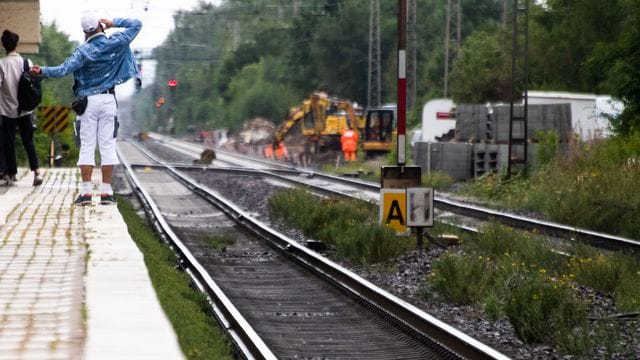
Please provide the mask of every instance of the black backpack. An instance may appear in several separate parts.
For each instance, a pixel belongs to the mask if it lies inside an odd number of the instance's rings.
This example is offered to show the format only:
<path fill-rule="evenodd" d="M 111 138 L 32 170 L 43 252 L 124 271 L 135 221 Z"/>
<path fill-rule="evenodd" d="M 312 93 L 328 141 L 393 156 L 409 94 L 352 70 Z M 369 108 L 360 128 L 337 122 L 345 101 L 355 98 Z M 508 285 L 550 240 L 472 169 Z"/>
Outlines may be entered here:
<path fill-rule="evenodd" d="M 42 98 L 41 85 L 41 79 L 30 74 L 28 60 L 23 57 L 23 72 L 20 77 L 18 85 L 18 117 L 21 111 L 30 111 L 35 109 L 40 103 Z"/>

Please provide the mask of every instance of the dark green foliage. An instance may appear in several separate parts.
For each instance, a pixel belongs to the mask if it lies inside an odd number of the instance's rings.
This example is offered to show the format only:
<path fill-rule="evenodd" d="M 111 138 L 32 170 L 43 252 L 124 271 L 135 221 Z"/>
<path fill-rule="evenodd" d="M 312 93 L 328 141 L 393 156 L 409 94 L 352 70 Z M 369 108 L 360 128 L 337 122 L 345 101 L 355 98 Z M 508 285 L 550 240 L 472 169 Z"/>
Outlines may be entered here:
<path fill-rule="evenodd" d="M 254 117 L 262 117 L 279 124 L 291 106 L 296 105 L 314 90 L 319 90 L 366 105 L 369 38 L 369 0 L 311 2 L 297 8 L 292 3 L 274 0 L 260 1 L 241 1 L 228 1 L 219 6 L 200 4 L 198 8 L 175 16 L 176 27 L 163 44 L 153 52 L 158 62 L 155 84 L 151 88 L 138 94 L 136 117 L 142 128 L 165 129 L 173 111 L 177 132 L 182 132 L 190 125 L 198 127 L 238 129 L 242 123 Z M 440 0 L 419 0 L 417 4 L 417 99 L 410 123 L 418 123 L 422 104 L 431 97 L 440 96 L 442 91 L 443 48 L 442 44 L 445 6 Z M 396 102 L 397 56 L 397 2 L 381 2 L 380 17 L 381 86 L 383 102 Z M 481 2 L 461 1 L 466 14 L 463 18 L 463 37 L 469 36 L 476 27 L 500 18 L 500 1 Z M 170 78 L 176 78 L 181 82 L 171 97 L 165 81 Z M 169 101 L 158 109 L 153 105 L 161 95 Z M 261 68 L 260 76 L 248 77 L 247 70 Z"/>
<path fill-rule="evenodd" d="M 436 291 L 449 301 L 457 304 L 466 305 L 470 305 L 487 295 L 491 288 L 491 277 L 489 275 L 491 268 L 489 263 L 480 257 L 465 257 L 453 254 L 447 254 L 437 259 L 433 265 L 433 270 L 430 283 L 432 289 Z"/>
<path fill-rule="evenodd" d="M 504 33 L 497 26 L 483 31 L 477 31 L 468 38 L 458 60 L 455 64 L 451 76 L 451 93 L 454 100 L 459 103 L 482 103 L 488 101 L 501 101 L 508 98 L 510 91 L 510 72 L 506 70 L 510 68 L 510 49 L 505 41 Z"/>
<path fill-rule="evenodd" d="M 154 54 L 158 61 L 157 81 L 151 90 L 139 94 L 138 120 L 152 128 L 165 126 L 171 113 L 169 104 L 159 108 L 153 107 L 157 97 L 169 95 L 165 83 L 168 78 L 179 78 L 180 84 L 173 99 L 177 129 L 187 129 L 187 124 L 199 127 L 228 127 L 233 130 L 250 117 L 261 116 L 278 124 L 290 106 L 297 104 L 313 90 L 320 90 L 366 105 L 367 97 L 370 2 L 364 0 L 311 2 L 297 8 L 292 2 L 246 0 L 226 2 L 219 6 L 200 4 L 197 9 L 175 15 L 176 28 Z M 545 3 L 530 1 L 529 44 L 529 88 L 594 93 L 609 93 L 623 100 L 626 111 L 612 123 L 620 134 L 628 134 L 640 127 L 639 54 L 640 31 L 637 26 L 640 9 L 637 1 L 619 0 L 605 2 L 597 0 L 579 1 L 550 0 Z M 457 30 L 452 20 L 449 94 L 458 102 L 506 101 L 511 93 L 511 23 L 503 21 L 505 3 L 509 20 L 513 2 L 462 0 L 461 44 L 457 43 Z M 435 0 L 417 0 L 416 17 L 417 98 L 414 107 L 409 109 L 408 125 L 419 124 L 421 106 L 429 99 L 442 96 L 444 87 L 444 30 L 447 3 Z M 380 2 L 380 65 L 383 102 L 395 102 L 397 82 L 397 2 Z M 272 97 L 256 98 L 257 89 L 230 86 L 244 76 L 246 68 L 263 63 L 265 58 L 271 58 L 269 72 L 274 75 L 264 79 L 268 87 L 277 90 L 287 89 L 286 95 L 274 103 Z M 256 100 L 263 103 L 254 110 L 238 113 L 238 107 Z"/>
<path fill-rule="evenodd" d="M 528 343 L 538 343 L 551 342 L 559 344 L 566 343 L 570 344 L 574 342 L 572 339 L 577 333 L 584 337 L 586 333 L 580 334 L 580 330 L 584 330 L 587 325 L 586 312 L 586 306 L 575 298 L 568 286 L 561 286 L 534 274 L 523 281 L 518 282 L 512 287 L 511 296 L 506 303 L 505 312 L 510 321 L 513 325 L 519 338 Z"/>

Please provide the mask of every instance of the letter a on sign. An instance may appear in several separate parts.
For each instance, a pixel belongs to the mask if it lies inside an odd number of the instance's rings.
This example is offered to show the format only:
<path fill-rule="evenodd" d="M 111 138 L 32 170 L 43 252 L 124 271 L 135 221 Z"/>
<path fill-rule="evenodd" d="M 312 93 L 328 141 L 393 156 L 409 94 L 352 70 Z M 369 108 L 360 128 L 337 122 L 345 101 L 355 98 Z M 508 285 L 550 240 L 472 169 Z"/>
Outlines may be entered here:
<path fill-rule="evenodd" d="M 406 222 L 406 191 L 403 189 L 381 189 L 380 214 L 380 223 L 394 229 L 399 234 L 404 234 L 408 233 L 408 230 Z"/>

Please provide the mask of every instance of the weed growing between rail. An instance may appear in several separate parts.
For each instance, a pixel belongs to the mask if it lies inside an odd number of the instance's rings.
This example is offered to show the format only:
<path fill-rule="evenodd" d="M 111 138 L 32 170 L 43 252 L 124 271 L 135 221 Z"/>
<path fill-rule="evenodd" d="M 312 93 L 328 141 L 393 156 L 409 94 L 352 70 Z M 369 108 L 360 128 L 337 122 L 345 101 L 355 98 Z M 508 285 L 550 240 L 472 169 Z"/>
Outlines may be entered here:
<path fill-rule="evenodd" d="M 221 250 L 235 243 L 236 239 L 235 235 L 227 234 L 215 234 L 206 236 L 205 243 L 209 248 Z"/>
<path fill-rule="evenodd" d="M 418 293 L 424 298 L 431 297 L 433 291 L 452 303 L 474 306 L 483 310 L 487 317 L 494 320 L 504 317 L 510 321 L 519 337 L 528 344 L 550 343 L 569 353 L 585 356 L 604 351 L 608 354 L 626 354 L 633 351 L 633 344 L 627 344 L 621 341 L 620 330 L 615 320 L 605 318 L 608 314 L 596 314 L 594 319 L 589 319 L 587 310 L 590 299 L 578 290 L 588 287 L 612 297 L 618 311 L 640 312 L 640 263 L 637 258 L 622 254 L 607 253 L 579 245 L 568 250 L 568 255 L 551 250 L 551 246 L 542 239 L 492 223 L 474 240 L 463 241 L 464 254 L 445 254 L 433 262 L 433 271 Z"/>
<path fill-rule="evenodd" d="M 355 263 L 364 265 L 377 263 L 400 255 L 415 245 L 413 238 L 397 237 L 392 230 L 378 223 L 378 207 L 359 200 L 340 201 L 332 199 L 320 198 L 306 191 L 297 189 L 288 189 L 279 191 L 268 200 L 269 205 L 274 216 L 284 220 L 293 227 L 301 229 L 306 236 L 323 242 L 329 246 L 335 248 L 336 256 L 347 259 Z"/>
<path fill-rule="evenodd" d="M 229 344 L 226 339 L 226 335 L 222 332 L 213 317 L 208 301 L 204 295 L 192 287 L 189 276 L 175 269 L 176 258 L 172 251 L 160 241 L 153 231 L 136 213 L 134 208 L 125 198 L 118 196 L 118 208 L 128 226 L 128 230 L 131 236 L 144 255 L 144 259 L 153 285 L 162 307 L 175 329 L 181 349 L 188 359 L 233 359 Z"/>

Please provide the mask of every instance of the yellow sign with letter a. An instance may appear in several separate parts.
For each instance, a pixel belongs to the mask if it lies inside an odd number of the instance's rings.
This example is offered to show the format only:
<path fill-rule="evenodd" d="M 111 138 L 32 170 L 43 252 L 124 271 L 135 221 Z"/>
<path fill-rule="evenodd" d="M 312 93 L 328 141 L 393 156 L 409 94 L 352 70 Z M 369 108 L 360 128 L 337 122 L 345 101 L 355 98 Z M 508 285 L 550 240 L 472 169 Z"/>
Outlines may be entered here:
<path fill-rule="evenodd" d="M 380 200 L 380 223 L 395 230 L 398 235 L 405 235 L 409 234 L 409 228 L 407 227 L 406 194 L 406 189 L 387 189 L 383 188 L 380 192 L 381 199 Z"/>

